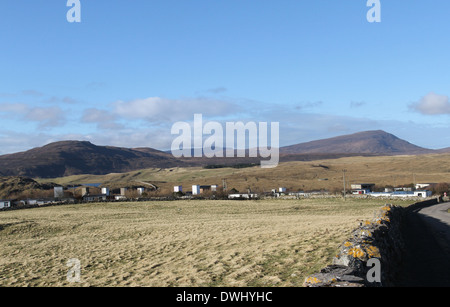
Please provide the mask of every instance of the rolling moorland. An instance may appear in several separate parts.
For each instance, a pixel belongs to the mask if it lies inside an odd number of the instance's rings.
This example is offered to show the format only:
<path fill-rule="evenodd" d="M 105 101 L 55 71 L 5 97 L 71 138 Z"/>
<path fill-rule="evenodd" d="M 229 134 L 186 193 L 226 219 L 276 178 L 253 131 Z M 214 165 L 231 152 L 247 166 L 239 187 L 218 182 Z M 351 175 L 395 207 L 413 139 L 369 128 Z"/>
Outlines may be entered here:
<path fill-rule="evenodd" d="M 166 168 L 217 165 L 228 166 L 253 163 L 259 164 L 261 158 L 184 158 L 176 159 L 169 153 L 150 148 L 123 148 L 108 146 L 98 146 L 86 141 L 61 141 L 23 152 L 4 155 L 0 156 L 0 176 L 23 176 L 33 178 L 51 178 L 86 174 L 103 175 L 111 173 L 120 173 L 152 168 Z M 384 131 L 368 131 L 327 139 L 298 144 L 280 148 L 280 162 L 309 161 L 360 156 L 379 156 L 437 154 L 449 152 L 449 149 L 433 150 L 420 147 L 412 144 Z"/>
<path fill-rule="evenodd" d="M 308 191 L 327 190 L 333 192 L 343 190 L 343 169 L 347 169 L 346 176 L 347 188 L 351 188 L 349 183 L 374 183 L 379 186 L 396 186 L 424 182 L 447 182 L 450 178 L 450 154 L 405 156 L 356 157 L 300 162 L 285 162 L 273 169 L 262 169 L 258 166 L 237 169 L 231 168 L 207 169 L 200 167 L 158 169 L 153 168 L 125 173 L 116 173 L 105 175 L 78 175 L 47 179 L 35 179 L 42 184 L 56 183 L 67 186 L 82 183 L 100 183 L 104 186 L 125 186 L 142 182 L 149 182 L 159 187 L 159 195 L 170 194 L 173 190 L 173 185 L 183 185 L 185 191 L 190 190 L 193 184 L 206 185 L 215 184 L 222 185 L 222 178 L 226 178 L 228 189 L 233 188 L 245 194 L 249 188 L 255 193 L 268 192 L 275 188 L 284 187 L 291 191 Z"/>
<path fill-rule="evenodd" d="M 258 158 L 187 158 L 177 159 L 168 153 L 149 148 L 139 148 L 131 149 L 106 146 L 97 146 L 88 142 L 68 141 L 53 143 L 21 153 L 0 156 L 0 194 L 0 198 L 8 198 L 25 191 L 42 190 L 50 190 L 56 185 L 70 186 L 91 183 L 99 183 L 105 187 L 114 188 L 138 186 L 147 187 L 146 182 L 156 186 L 158 190 L 153 195 L 166 195 L 172 193 L 174 185 L 184 185 L 184 191 L 189 191 L 194 184 L 205 185 L 216 184 L 220 186 L 225 178 L 229 190 L 235 189 L 244 194 L 250 190 L 255 193 L 268 192 L 277 187 L 285 187 L 291 191 L 310 191 L 327 190 L 336 194 L 343 190 L 343 174 L 342 170 L 346 169 L 346 188 L 352 183 L 375 183 L 378 187 L 407 185 L 415 183 L 444 182 L 449 181 L 450 167 L 450 154 L 447 149 L 433 150 L 419 147 L 383 131 L 369 131 L 280 148 L 281 158 L 278 167 L 271 169 L 260 169 Z"/>

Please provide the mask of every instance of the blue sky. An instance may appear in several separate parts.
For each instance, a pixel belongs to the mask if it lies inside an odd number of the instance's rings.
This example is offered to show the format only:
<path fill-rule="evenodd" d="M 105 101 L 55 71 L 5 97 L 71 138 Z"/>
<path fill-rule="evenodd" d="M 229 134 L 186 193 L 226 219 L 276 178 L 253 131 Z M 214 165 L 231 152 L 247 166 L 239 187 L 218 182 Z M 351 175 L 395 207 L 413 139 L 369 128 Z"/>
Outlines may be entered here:
<path fill-rule="evenodd" d="M 0 154 L 25 150 L 54 141 L 67 139 L 88 140 L 99 145 L 169 149 L 174 136 L 170 135 L 170 128 L 177 121 L 192 121 L 194 113 L 202 113 L 206 120 L 235 121 L 280 122 L 280 145 L 286 145 L 361 131 L 382 129 L 423 147 L 438 148 L 450 146 L 450 73 L 450 18 L 450 2 L 442 0 L 425 1 L 409 0 L 381 0 L 381 23 L 369 23 L 366 18 L 367 11 L 366 0 L 245 0 L 137 0 L 131 1 L 81 0 L 81 23 L 68 23 L 66 0 L 1 0 L 0 5 L 0 114 L 3 122 L 0 128 Z"/>

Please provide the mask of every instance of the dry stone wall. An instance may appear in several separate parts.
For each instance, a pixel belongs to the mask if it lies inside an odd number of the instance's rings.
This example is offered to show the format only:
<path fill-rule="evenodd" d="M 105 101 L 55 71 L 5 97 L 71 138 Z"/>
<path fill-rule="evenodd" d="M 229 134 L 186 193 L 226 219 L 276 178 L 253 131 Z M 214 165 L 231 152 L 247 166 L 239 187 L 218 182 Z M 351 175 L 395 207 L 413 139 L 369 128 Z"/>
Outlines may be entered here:
<path fill-rule="evenodd" d="M 309 287 L 371 287 L 392 286 L 397 274 L 397 270 L 400 264 L 404 247 L 400 226 L 405 212 L 403 207 L 386 205 L 375 213 L 375 217 L 371 220 L 366 221 L 353 231 L 350 238 L 344 241 L 341 245 L 338 253 L 333 260 L 332 264 L 323 269 L 319 272 L 310 276 L 305 279 L 304 286 Z"/>

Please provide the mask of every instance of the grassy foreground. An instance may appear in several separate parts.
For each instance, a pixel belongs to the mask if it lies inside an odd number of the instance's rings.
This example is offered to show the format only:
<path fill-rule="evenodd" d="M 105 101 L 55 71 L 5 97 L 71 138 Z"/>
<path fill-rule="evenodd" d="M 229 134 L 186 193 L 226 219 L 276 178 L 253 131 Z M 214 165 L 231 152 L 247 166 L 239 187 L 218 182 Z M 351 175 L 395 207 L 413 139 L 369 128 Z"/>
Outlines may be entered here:
<path fill-rule="evenodd" d="M 193 201 L 93 204 L 52 207 L 27 210 L 0 212 L 0 286 L 301 286 L 306 276 L 329 264 L 339 245 L 361 221 L 370 218 L 384 203 L 379 200 L 308 199 L 304 200 L 218 201 Z M 71 283 L 67 282 L 67 260 L 77 258 L 81 263 L 81 283 Z"/>

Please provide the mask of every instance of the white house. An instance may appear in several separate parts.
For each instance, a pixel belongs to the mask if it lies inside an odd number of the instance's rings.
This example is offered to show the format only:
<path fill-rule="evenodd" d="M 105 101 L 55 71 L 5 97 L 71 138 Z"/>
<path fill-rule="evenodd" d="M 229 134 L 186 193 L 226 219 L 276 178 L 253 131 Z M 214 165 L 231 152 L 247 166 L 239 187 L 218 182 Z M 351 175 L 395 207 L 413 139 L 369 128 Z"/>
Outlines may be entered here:
<path fill-rule="evenodd" d="M 141 187 L 139 188 L 137 188 L 138 194 L 142 196 L 142 195 L 145 191 L 145 188 Z"/>
<path fill-rule="evenodd" d="M 419 191 L 421 190 L 417 191 L 414 191 L 414 195 L 417 197 L 421 197 L 425 198 L 430 197 L 432 196 L 432 192 L 431 191 L 423 190 Z"/>
<path fill-rule="evenodd" d="M 54 187 L 54 198 L 64 198 L 64 194 L 63 187 Z"/>
<path fill-rule="evenodd" d="M 200 185 L 193 185 L 192 188 L 192 195 L 199 195 L 200 193 Z"/>
<path fill-rule="evenodd" d="M 279 193 L 285 193 L 286 192 L 286 188 L 284 187 L 280 187 L 279 189 Z"/>
<path fill-rule="evenodd" d="M 369 195 L 375 197 L 394 197 L 398 198 L 419 197 L 425 198 L 433 196 L 431 191 L 430 191 L 423 190 L 419 191 L 406 191 L 386 192 L 376 192 L 366 193 Z"/>
<path fill-rule="evenodd" d="M 110 192 L 109 188 L 105 187 L 104 186 L 101 190 L 101 194 L 103 194 L 107 196 L 110 196 Z"/>
<path fill-rule="evenodd" d="M 175 193 L 182 192 L 182 186 L 181 185 L 179 186 L 174 186 L 174 191 Z"/>
<path fill-rule="evenodd" d="M 370 191 L 365 189 L 355 189 L 357 190 L 352 190 L 352 194 L 355 195 L 361 195 L 365 194 L 370 193 Z"/>
<path fill-rule="evenodd" d="M 7 200 L 0 200 L 0 209 L 9 208 L 11 207 L 11 201 Z"/>

